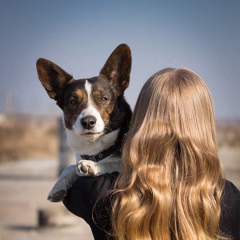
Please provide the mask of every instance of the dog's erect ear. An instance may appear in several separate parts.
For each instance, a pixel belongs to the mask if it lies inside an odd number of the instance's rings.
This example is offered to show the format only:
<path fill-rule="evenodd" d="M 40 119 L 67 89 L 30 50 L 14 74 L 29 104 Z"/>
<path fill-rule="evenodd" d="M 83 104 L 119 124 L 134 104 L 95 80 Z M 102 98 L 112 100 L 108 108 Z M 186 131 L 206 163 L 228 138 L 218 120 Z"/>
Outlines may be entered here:
<path fill-rule="evenodd" d="M 100 76 L 101 74 L 108 78 L 114 86 L 115 85 L 116 89 L 118 90 L 119 94 L 122 94 L 129 85 L 130 78 L 131 64 L 132 64 L 131 51 L 129 47 L 125 44 L 121 44 L 115 49 L 107 60 L 105 64 L 100 72 Z"/>
<path fill-rule="evenodd" d="M 70 82 L 74 81 L 73 77 L 57 65 L 50 61 L 42 58 L 39 58 L 36 63 L 39 79 L 47 92 L 50 98 L 54 99 L 57 101 L 63 90 Z"/>

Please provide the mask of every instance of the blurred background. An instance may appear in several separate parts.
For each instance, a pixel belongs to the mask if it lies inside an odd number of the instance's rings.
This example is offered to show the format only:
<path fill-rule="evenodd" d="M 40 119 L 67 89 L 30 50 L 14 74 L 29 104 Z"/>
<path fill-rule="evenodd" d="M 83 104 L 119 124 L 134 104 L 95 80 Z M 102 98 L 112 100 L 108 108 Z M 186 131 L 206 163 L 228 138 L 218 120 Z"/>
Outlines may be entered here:
<path fill-rule="evenodd" d="M 39 222 L 39 212 L 55 210 L 60 214 L 64 209 L 61 203 L 48 203 L 46 198 L 59 173 L 59 157 L 62 143 L 60 139 L 61 131 L 60 117 L 62 112 L 49 97 L 39 82 L 36 70 L 36 60 L 41 57 L 47 58 L 60 66 L 76 79 L 96 76 L 111 53 L 120 43 L 127 43 L 131 49 L 133 60 L 130 85 L 125 94 L 127 100 L 133 108 L 142 85 L 155 72 L 166 67 L 187 67 L 198 73 L 206 82 L 212 94 L 215 110 L 219 143 L 219 155 L 226 170 L 226 176 L 240 188 L 240 81 L 239 77 L 240 55 L 240 2 L 236 0 L 201 0 L 172 0 L 168 1 L 150 0 L 93 1 L 81 0 L 44 0 L 40 1 L 30 0 L 0 0 L 0 7 L 0 148 L 0 239 L 75 239 L 80 236 L 84 239 L 92 239 L 91 234 L 85 223 L 73 216 L 63 213 L 50 221 L 51 227 L 43 227 Z"/>

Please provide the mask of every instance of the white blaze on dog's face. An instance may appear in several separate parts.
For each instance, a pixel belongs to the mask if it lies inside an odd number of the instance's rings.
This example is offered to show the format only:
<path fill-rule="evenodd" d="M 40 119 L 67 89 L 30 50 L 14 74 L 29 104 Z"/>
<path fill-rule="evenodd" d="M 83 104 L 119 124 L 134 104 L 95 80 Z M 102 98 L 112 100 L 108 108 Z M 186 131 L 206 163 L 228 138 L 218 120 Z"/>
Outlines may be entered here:
<path fill-rule="evenodd" d="M 86 79 L 85 86 L 87 102 L 86 108 L 81 111 L 72 127 L 72 131 L 77 135 L 80 135 L 91 138 L 97 138 L 98 136 L 103 134 L 105 127 L 104 121 L 103 120 L 99 112 L 96 108 L 94 103 L 91 97 L 92 91 L 92 86 Z"/>

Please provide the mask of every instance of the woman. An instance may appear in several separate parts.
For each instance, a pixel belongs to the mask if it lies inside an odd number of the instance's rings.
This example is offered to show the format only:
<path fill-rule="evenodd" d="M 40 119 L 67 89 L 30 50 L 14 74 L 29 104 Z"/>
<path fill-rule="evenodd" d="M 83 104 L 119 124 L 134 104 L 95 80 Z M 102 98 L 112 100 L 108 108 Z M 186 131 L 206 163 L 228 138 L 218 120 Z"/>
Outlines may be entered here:
<path fill-rule="evenodd" d="M 230 182 L 223 179 L 218 153 L 213 106 L 210 94 L 203 80 L 195 73 L 187 69 L 182 68 L 176 69 L 168 68 L 156 73 L 146 82 L 141 91 L 134 111 L 131 126 L 123 148 L 121 174 L 114 173 L 96 177 L 81 177 L 76 181 L 64 202 L 65 206 L 76 215 L 85 219 L 92 229 L 95 239 L 130 239 L 145 240 L 152 239 L 157 240 L 219 239 L 240 239 L 240 194 L 237 188 Z"/>

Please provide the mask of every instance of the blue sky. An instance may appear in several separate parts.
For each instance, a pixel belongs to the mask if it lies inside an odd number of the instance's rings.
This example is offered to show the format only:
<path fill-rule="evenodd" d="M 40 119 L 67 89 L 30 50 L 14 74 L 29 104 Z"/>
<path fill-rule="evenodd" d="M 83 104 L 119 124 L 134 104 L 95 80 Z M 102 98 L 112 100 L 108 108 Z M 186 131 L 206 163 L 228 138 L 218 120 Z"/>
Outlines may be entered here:
<path fill-rule="evenodd" d="M 217 118 L 240 118 L 240 79 L 239 75 L 240 61 L 240 0 L 172 0 L 166 1 L 138 0 L 105 1 L 43 0 L 39 1 L 35 0 L 1 0 L 0 5 L 0 72 L 1 76 L 0 99 L 0 111 L 11 110 L 42 113 L 62 113 L 48 96 L 38 80 L 35 64 L 38 57 L 44 57 L 56 63 L 76 78 L 97 76 L 104 63 L 113 50 L 121 43 L 127 43 L 132 51 L 133 61 L 130 86 L 125 93 L 127 99 L 133 108 L 143 83 L 154 73 L 162 68 L 183 66 L 191 69 L 198 73 L 206 82 L 212 94 Z"/>

